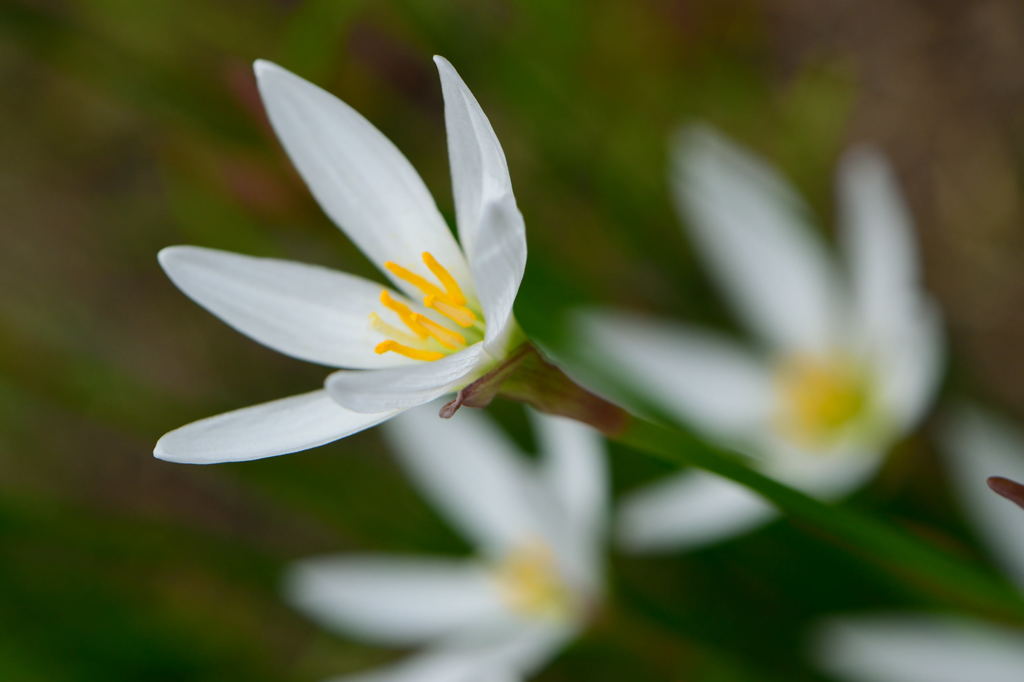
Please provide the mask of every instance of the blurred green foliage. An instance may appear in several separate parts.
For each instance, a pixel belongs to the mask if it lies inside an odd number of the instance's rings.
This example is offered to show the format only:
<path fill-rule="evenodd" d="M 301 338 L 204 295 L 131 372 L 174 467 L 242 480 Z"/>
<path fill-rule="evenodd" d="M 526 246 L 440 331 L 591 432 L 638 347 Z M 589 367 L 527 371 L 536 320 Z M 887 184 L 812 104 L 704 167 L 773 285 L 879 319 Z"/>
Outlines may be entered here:
<path fill-rule="evenodd" d="M 286 562 L 310 554 L 358 549 L 454 553 L 465 547 L 411 489 L 373 431 L 302 455 L 235 465 L 190 467 L 154 461 L 150 448 L 161 433 L 195 418 L 317 386 L 323 371 L 279 356 L 232 332 L 182 297 L 161 274 L 154 256 L 163 245 L 189 243 L 315 262 L 370 276 L 372 268 L 316 208 L 265 123 L 248 64 L 256 57 L 270 58 L 333 91 L 373 121 L 408 155 L 451 217 L 440 92 L 429 56 L 442 53 L 456 65 L 487 111 L 506 149 L 531 246 L 524 300 L 614 304 L 733 328 L 677 226 L 666 187 L 666 141 L 677 123 L 707 118 L 780 164 L 826 218 L 831 213 L 831 169 L 863 92 L 852 49 L 791 55 L 788 30 L 816 31 L 753 0 L 723 2 L 367 1 L 8 0 L 0 6 L 0 137 L 5 159 L 0 175 L 5 231 L 0 295 L 0 679 L 21 681 L 308 680 L 367 667 L 395 655 L 320 632 L 280 602 L 277 583 Z M 613 600 L 592 631 L 543 673 L 541 680 L 816 680 L 804 657 L 808 623 L 838 610 L 915 605 L 907 592 L 791 522 L 781 521 L 753 535 L 696 553 L 657 559 L 613 559 Z M 854 500 L 962 556 L 980 557 L 947 494 L 926 437 L 908 438 L 876 484 Z M 624 488 L 665 472 L 664 465 L 614 451 L 615 485 Z M 529 440 L 518 407 L 499 404 L 494 411 L 520 440 Z M 538 327 L 550 322 L 536 306 L 519 314 Z"/>

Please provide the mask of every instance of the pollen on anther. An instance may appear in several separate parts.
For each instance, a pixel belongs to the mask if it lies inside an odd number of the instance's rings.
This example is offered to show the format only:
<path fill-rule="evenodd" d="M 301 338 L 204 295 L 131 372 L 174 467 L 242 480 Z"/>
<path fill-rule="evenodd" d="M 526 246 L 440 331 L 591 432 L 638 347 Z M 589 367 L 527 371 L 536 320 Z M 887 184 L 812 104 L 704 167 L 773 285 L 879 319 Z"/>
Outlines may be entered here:
<path fill-rule="evenodd" d="M 455 305 L 443 300 L 432 294 L 424 296 L 423 303 L 425 307 L 435 310 L 451 320 L 460 326 L 466 328 L 471 327 L 476 322 L 477 318 L 473 311 L 466 307 L 461 305 Z"/>
<path fill-rule="evenodd" d="M 428 252 L 423 252 L 421 256 L 424 263 L 445 289 L 447 296 L 451 303 L 457 306 L 462 306 L 466 304 L 466 299 L 456 279 Z"/>
<path fill-rule="evenodd" d="M 407 282 L 420 290 L 426 294 L 432 294 L 444 297 L 446 293 L 441 289 L 423 277 L 394 262 L 388 261 L 383 266 L 396 277 Z"/>
<path fill-rule="evenodd" d="M 387 323 L 374 312 L 370 317 L 370 327 L 388 338 L 375 346 L 374 351 L 379 354 L 394 352 L 416 360 L 433 361 L 466 347 L 468 338 L 435 316 L 417 312 L 407 304 L 393 297 L 385 288 L 380 295 L 381 304 L 394 313 L 410 333 Z M 422 260 L 440 285 L 392 261 L 385 262 L 383 267 L 396 278 L 408 283 L 422 292 L 424 307 L 438 314 L 462 328 L 482 327 L 476 313 L 466 305 L 466 298 L 455 278 L 428 252 L 422 252 Z"/>
<path fill-rule="evenodd" d="M 413 313 L 413 320 L 419 325 L 425 329 L 430 336 L 449 349 L 456 349 L 465 346 L 465 338 L 459 333 L 449 329 L 418 313 Z"/>
<path fill-rule="evenodd" d="M 430 361 L 435 361 L 445 357 L 445 354 L 440 352 L 409 347 L 392 340 L 386 340 L 377 344 L 374 350 L 378 354 L 383 354 L 389 352 L 393 352 L 415 360 Z"/>
<path fill-rule="evenodd" d="M 382 290 L 380 296 L 381 303 L 386 307 L 396 313 L 403 323 L 413 331 L 416 335 L 422 339 L 426 338 L 430 335 L 422 325 L 417 322 L 417 317 L 421 317 L 405 304 L 398 301 L 391 297 L 387 290 Z"/>

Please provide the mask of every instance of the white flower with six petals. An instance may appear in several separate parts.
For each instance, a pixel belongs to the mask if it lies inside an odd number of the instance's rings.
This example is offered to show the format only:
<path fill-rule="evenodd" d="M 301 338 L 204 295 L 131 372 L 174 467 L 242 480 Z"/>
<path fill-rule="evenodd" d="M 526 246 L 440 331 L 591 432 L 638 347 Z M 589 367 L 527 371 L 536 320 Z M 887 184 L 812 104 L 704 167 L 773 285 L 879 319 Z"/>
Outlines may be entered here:
<path fill-rule="evenodd" d="M 761 457 L 752 464 L 768 475 L 820 497 L 834 498 L 854 489 L 875 471 L 886 450 L 919 419 L 934 391 L 942 352 L 936 312 L 920 285 L 910 222 L 888 168 L 878 156 L 863 149 L 846 154 L 839 171 L 840 237 L 846 258 L 846 273 L 833 264 L 808 223 L 809 209 L 774 170 L 705 127 L 682 130 L 675 144 L 673 186 L 694 243 L 741 318 L 762 343 L 754 353 L 721 336 L 693 328 L 632 315 L 599 312 L 582 316 L 582 335 L 631 376 L 627 379 L 708 437 Z M 756 495 L 737 484 L 704 472 L 686 472 L 633 493 L 624 500 L 619 529 L 624 546 L 640 551 L 696 546 L 750 529 L 770 517 L 772 509 Z"/>
<path fill-rule="evenodd" d="M 606 471 L 598 433 L 571 420 L 537 415 L 533 421 L 543 456 L 533 463 L 479 412 L 464 410 L 447 423 L 436 418 L 436 408 L 423 407 L 405 413 L 387 424 L 384 431 L 414 483 L 479 550 L 476 559 L 458 559 L 367 555 L 315 558 L 298 562 L 289 573 L 286 590 L 293 604 L 327 627 L 374 642 L 398 646 L 427 645 L 424 651 L 381 671 L 343 678 L 346 682 L 476 682 L 497 671 L 524 676 L 540 666 L 583 626 L 602 590 L 601 552 L 606 516 Z"/>
<path fill-rule="evenodd" d="M 408 409 L 464 387 L 501 361 L 522 336 L 511 313 L 526 261 L 525 228 L 515 201 L 503 150 L 478 103 L 449 62 L 436 56 L 442 86 L 459 239 L 457 243 L 418 174 L 395 146 L 363 117 L 333 95 L 266 60 L 255 62 L 256 79 L 271 123 L 285 149 L 323 210 L 391 281 L 393 288 L 322 267 L 189 246 L 170 247 L 160 252 L 160 262 L 173 282 L 187 295 L 239 331 L 280 352 L 304 360 L 344 369 L 328 376 L 324 389 L 238 410 L 189 424 L 163 436 L 154 448 L 156 457 L 179 462 L 206 463 L 255 459 L 315 447 L 369 427 Z"/>

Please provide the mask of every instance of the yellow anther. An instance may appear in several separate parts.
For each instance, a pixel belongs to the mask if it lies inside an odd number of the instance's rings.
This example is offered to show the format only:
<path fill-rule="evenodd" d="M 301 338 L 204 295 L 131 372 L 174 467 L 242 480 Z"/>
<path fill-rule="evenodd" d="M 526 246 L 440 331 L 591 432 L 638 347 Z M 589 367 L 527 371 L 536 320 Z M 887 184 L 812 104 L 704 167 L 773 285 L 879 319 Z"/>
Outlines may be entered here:
<path fill-rule="evenodd" d="M 396 313 L 403 323 L 407 325 L 416 335 L 422 339 L 428 337 L 429 333 L 423 326 L 418 323 L 417 318 L 422 316 L 414 312 L 405 304 L 392 298 L 387 290 L 382 290 L 380 296 L 381 303 L 386 307 Z"/>
<path fill-rule="evenodd" d="M 782 428 L 793 438 L 811 447 L 823 446 L 849 424 L 862 415 L 868 406 L 869 390 L 863 373 L 846 358 L 839 357 L 819 358 L 798 356 L 789 359 L 782 365 L 778 377 L 782 408 L 780 414 Z"/>
<path fill-rule="evenodd" d="M 413 313 L 415 322 L 427 331 L 427 333 L 444 346 L 452 350 L 465 346 L 465 338 L 459 333 L 449 329 L 437 323 L 425 316 L 417 313 Z"/>
<path fill-rule="evenodd" d="M 388 338 L 376 345 L 375 350 L 378 354 L 394 352 L 413 359 L 428 361 L 437 360 L 467 345 L 466 336 L 412 309 L 408 304 L 395 299 L 386 289 L 381 291 L 380 298 L 382 305 L 391 310 L 412 333 L 387 323 L 376 312 L 370 315 L 370 327 Z M 465 305 L 466 299 L 455 278 L 427 251 L 422 254 L 424 263 L 441 285 L 434 284 L 426 278 L 392 261 L 384 262 L 384 267 L 397 278 L 410 284 L 424 293 L 424 307 L 432 309 L 463 328 L 482 327 L 476 314 Z M 469 335 L 476 335 L 478 331 L 470 331 Z"/>
<path fill-rule="evenodd" d="M 392 338 L 404 344 L 413 346 L 419 345 L 420 341 L 417 337 L 399 328 L 384 321 L 377 313 L 373 312 L 369 316 L 371 328 L 384 336 Z"/>
<path fill-rule="evenodd" d="M 434 295 L 442 298 L 446 298 L 446 293 L 440 288 L 423 277 L 393 262 L 389 261 L 384 264 L 384 267 L 396 277 L 409 283 L 419 289 L 426 295 Z"/>
<path fill-rule="evenodd" d="M 378 354 L 383 354 L 389 352 L 393 352 L 415 360 L 428 361 L 436 361 L 446 356 L 443 353 L 436 351 L 417 349 L 399 343 L 393 340 L 386 340 L 376 344 L 375 351 Z"/>
<path fill-rule="evenodd" d="M 500 589 L 506 601 L 513 609 L 530 615 L 556 617 L 564 614 L 568 610 L 570 597 L 560 576 L 555 559 L 549 547 L 540 543 L 529 543 L 513 550 L 497 567 L 497 576 Z"/>
<path fill-rule="evenodd" d="M 432 273 L 444 287 L 446 291 L 448 301 L 454 305 L 460 306 L 465 305 L 466 299 L 457 282 L 453 276 L 428 252 L 422 252 L 422 258 L 424 263 Z M 432 293 L 424 290 L 424 294 Z"/>
<path fill-rule="evenodd" d="M 475 314 L 467 307 L 460 305 L 454 305 L 431 294 L 424 296 L 423 302 L 424 306 L 435 310 L 462 327 L 470 327 L 476 322 L 477 318 Z"/>

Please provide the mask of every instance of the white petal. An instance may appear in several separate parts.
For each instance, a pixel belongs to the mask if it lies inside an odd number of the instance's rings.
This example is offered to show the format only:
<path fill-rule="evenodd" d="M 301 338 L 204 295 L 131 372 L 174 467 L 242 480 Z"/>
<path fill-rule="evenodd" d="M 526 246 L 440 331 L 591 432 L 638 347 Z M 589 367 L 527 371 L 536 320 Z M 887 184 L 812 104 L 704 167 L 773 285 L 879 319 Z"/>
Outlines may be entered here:
<path fill-rule="evenodd" d="M 469 252 L 470 263 L 473 269 L 477 289 L 487 324 L 486 334 L 484 342 L 489 353 L 496 357 L 502 357 L 508 350 L 508 338 L 514 326 L 512 319 L 513 305 L 522 280 L 526 259 L 525 241 L 515 236 L 522 231 L 523 219 L 511 199 L 490 204 L 485 210 L 478 240 Z"/>
<path fill-rule="evenodd" d="M 462 351 L 433 362 L 422 362 L 389 369 L 335 372 L 327 378 L 326 387 L 331 396 L 342 406 L 358 412 L 369 412 L 406 409 L 423 404 L 441 396 L 458 390 L 478 377 L 486 371 L 489 360 L 482 345 L 478 343 Z"/>
<path fill-rule="evenodd" d="M 372 414 L 355 413 L 339 406 L 322 389 L 307 393 L 252 406 L 197 421 L 165 434 L 156 444 L 154 456 L 172 462 L 203 464 L 251 460 L 295 452 L 320 446 L 373 426 L 393 416 L 395 411 Z"/>
<path fill-rule="evenodd" d="M 769 419 L 775 397 L 772 378 L 766 367 L 727 339 L 685 326 L 629 314 L 596 312 L 579 317 L 581 343 L 589 342 L 595 350 L 603 353 L 605 361 L 620 369 L 625 377 L 675 415 L 716 436 L 729 437 L 760 431 Z"/>
<path fill-rule="evenodd" d="M 901 434 L 913 427 L 924 415 L 935 397 L 943 374 L 945 347 L 938 310 L 929 303 L 923 302 L 915 310 L 908 310 L 904 318 L 888 327 L 888 339 L 880 340 L 874 350 L 875 376 L 878 386 L 878 399 L 882 412 L 896 433 Z"/>
<path fill-rule="evenodd" d="M 448 421 L 438 418 L 436 404 L 405 413 L 390 423 L 384 432 L 419 488 L 447 518 L 483 550 L 499 556 L 509 549 L 545 537 L 544 524 L 538 509 L 538 486 L 524 459 L 507 437 L 482 415 L 464 408 Z"/>
<path fill-rule="evenodd" d="M 781 349 L 812 351 L 829 347 L 835 340 L 835 314 L 839 308 L 833 269 L 819 240 L 811 233 L 806 206 L 781 177 L 760 160 L 750 156 L 707 127 L 693 127 L 682 131 L 675 142 L 673 180 L 677 201 L 700 253 L 707 259 L 718 282 L 747 323 L 768 342 Z"/>
<path fill-rule="evenodd" d="M 731 481 L 703 472 L 695 471 L 676 475 L 627 495 L 620 506 L 618 525 L 619 540 L 623 547 L 634 552 L 661 551 L 695 547 L 736 535 L 749 530 L 774 517 L 774 508 L 744 487 Z"/>
<path fill-rule="evenodd" d="M 258 60 L 254 66 L 261 95 L 273 128 L 298 171 L 325 212 L 379 268 L 389 260 L 429 277 L 430 273 L 422 263 L 421 253 L 428 250 L 463 284 L 471 282 L 464 258 L 421 178 L 397 148 L 369 122 L 344 102 L 309 82 L 270 62 Z M 394 283 L 412 296 L 422 295 L 405 282 L 396 279 Z"/>
<path fill-rule="evenodd" d="M 790 486 L 797 488 L 822 500 L 833 501 L 844 497 L 864 484 L 878 472 L 892 443 L 892 438 L 882 439 L 856 431 L 852 431 L 847 435 L 825 446 L 812 449 L 799 447 L 790 439 L 781 434 L 766 434 L 757 442 L 751 445 L 751 450 L 764 456 L 759 465 L 762 472 Z"/>
<path fill-rule="evenodd" d="M 899 326 L 902 320 L 918 306 L 922 291 L 910 217 L 901 199 L 896 182 L 888 165 L 875 151 L 861 148 L 852 150 L 844 156 L 838 173 L 841 235 L 850 272 L 855 304 L 865 327 L 874 335 L 888 336 L 893 325 Z"/>
<path fill-rule="evenodd" d="M 501 337 L 522 279 L 526 258 L 525 225 L 516 204 L 504 152 L 486 116 L 471 92 L 448 61 L 441 57 L 435 57 L 445 101 L 445 114 L 453 189 L 460 240 L 467 255 L 488 325 L 488 341 Z"/>
<path fill-rule="evenodd" d="M 516 621 L 495 624 L 491 627 L 477 628 L 453 635 L 436 648 L 442 655 L 461 651 L 476 650 L 484 665 L 476 670 L 506 674 L 516 673 L 527 676 L 535 672 L 554 656 L 558 649 L 577 634 L 578 624 L 566 624 L 553 621 L 542 621 L 532 620 L 528 622 Z M 468 678 L 474 682 L 476 678 Z"/>
<path fill-rule="evenodd" d="M 841 679 L 851 682 L 1017 682 L 1024 678 L 1024 632 L 961 619 L 918 616 L 876 616 L 837 620 L 823 630 L 816 655 L 824 668 Z"/>
<path fill-rule="evenodd" d="M 585 600 L 594 598 L 601 592 L 603 584 L 603 561 L 608 511 L 608 473 L 603 444 L 598 433 L 591 428 L 568 419 L 530 412 L 542 455 L 540 465 L 540 476 L 552 509 L 552 519 L 549 523 L 548 535 L 557 555 L 564 580 Z"/>
<path fill-rule="evenodd" d="M 335 678 L 328 682 L 510 682 L 521 679 L 533 672 L 554 655 L 573 633 L 565 628 L 547 625 L 512 625 L 496 628 L 479 628 L 455 635 L 423 652 L 391 666 L 363 674 Z"/>
<path fill-rule="evenodd" d="M 840 167 L 838 195 L 840 201 L 842 236 L 851 276 L 855 304 L 867 351 L 875 357 L 882 401 L 886 416 L 894 421 L 900 432 L 919 419 L 933 396 L 940 374 L 943 353 L 939 314 L 925 294 L 920 276 L 910 217 L 901 199 L 895 178 L 885 161 L 873 150 L 856 149 L 846 155 Z"/>
<path fill-rule="evenodd" d="M 488 660 L 474 651 L 456 652 L 428 652 L 419 654 L 415 654 L 397 663 L 362 673 L 331 678 L 325 682 L 486 682 L 492 679 L 502 680 L 502 677 L 490 678 L 488 674 L 493 674 Z"/>
<path fill-rule="evenodd" d="M 596 431 L 572 420 L 530 412 L 543 455 L 541 476 L 574 532 L 595 544 L 605 525 L 608 502 L 608 479 L 607 466 L 601 438 Z"/>
<path fill-rule="evenodd" d="M 291 603 L 325 626 L 369 640 L 393 645 L 409 645 L 446 635 L 461 629 L 500 618 L 507 610 L 491 570 L 477 562 L 437 559 L 372 556 L 348 556 L 305 560 L 294 565 L 287 576 L 286 589 Z"/>
<path fill-rule="evenodd" d="M 963 407 L 948 422 L 945 435 L 946 451 L 951 473 L 951 482 L 967 515 L 974 523 L 976 530 L 1016 584 L 1024 589 L 1024 510 L 990 490 L 985 482 L 989 476 L 999 476 L 1020 482 L 1024 481 L 1024 438 L 1007 424 L 975 409 Z"/>
<path fill-rule="evenodd" d="M 366 369 L 399 366 L 411 362 L 394 354 L 377 355 L 373 350 L 378 340 L 371 336 L 368 320 L 370 313 L 380 309 L 379 298 L 382 286 L 371 281 L 325 268 L 277 259 L 259 258 L 218 250 L 189 246 L 163 248 L 158 258 L 169 277 L 185 294 L 240 332 L 277 351 L 300 359 L 332 366 Z"/>

